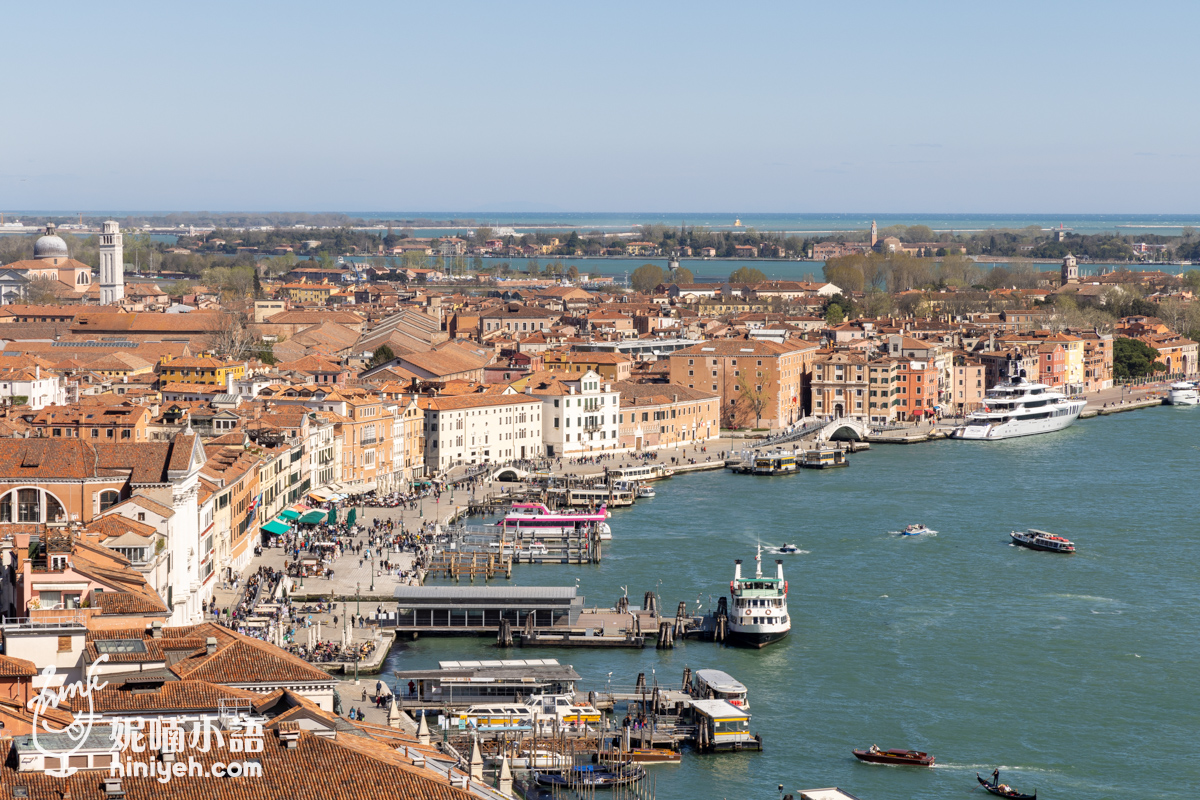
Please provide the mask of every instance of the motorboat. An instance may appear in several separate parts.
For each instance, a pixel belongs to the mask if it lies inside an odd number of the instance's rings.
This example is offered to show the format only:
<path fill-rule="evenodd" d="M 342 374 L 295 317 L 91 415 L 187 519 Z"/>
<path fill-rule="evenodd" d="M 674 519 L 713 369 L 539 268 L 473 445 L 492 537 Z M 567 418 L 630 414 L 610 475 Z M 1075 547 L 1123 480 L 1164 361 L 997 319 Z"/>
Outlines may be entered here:
<path fill-rule="evenodd" d="M 951 438 L 971 440 L 997 440 L 1057 431 L 1070 426 L 1076 421 L 1087 403 L 1085 399 L 1069 397 L 1049 385 L 1027 381 L 1025 370 L 1019 369 L 1017 361 L 1010 356 L 1006 367 L 1007 381 L 998 384 L 987 392 L 981 409 L 969 415 L 965 424 L 952 430 Z"/>
<path fill-rule="evenodd" d="M 930 529 L 923 524 L 910 524 L 901 531 L 892 532 L 899 535 L 908 536 L 931 535 L 936 535 L 937 531 Z"/>
<path fill-rule="evenodd" d="M 656 497 L 656 492 L 651 486 L 643 485 L 638 487 L 636 493 L 637 499 L 644 499 Z"/>
<path fill-rule="evenodd" d="M 1170 385 L 1166 399 L 1166 403 L 1170 405 L 1177 405 L 1192 406 L 1200 404 L 1200 392 L 1195 384 L 1184 381 L 1178 381 Z"/>
<path fill-rule="evenodd" d="M 868 749 L 856 749 L 852 751 L 855 757 L 863 762 L 904 766 L 913 766 L 930 767 L 934 766 L 935 758 L 927 753 L 920 751 L 900 749 L 881 749 L 873 745 Z"/>
<path fill-rule="evenodd" d="M 977 779 L 984 789 L 993 795 L 1014 800 L 1036 800 L 1037 795 L 1036 791 L 1031 795 L 1018 792 L 1010 786 L 1006 784 L 998 783 L 998 779 L 994 782 L 990 782 L 983 778 L 977 772 Z"/>
<path fill-rule="evenodd" d="M 771 550 L 775 554 L 799 554 L 805 552 L 795 544 L 785 544 Z"/>
<path fill-rule="evenodd" d="M 787 607 L 788 584 L 784 578 L 782 560 L 776 560 L 776 576 L 770 577 L 763 576 L 761 560 L 762 548 L 759 544 L 755 560 L 756 570 L 754 577 L 742 577 L 742 559 L 735 560 L 735 573 L 730 585 L 732 606 L 729 616 L 729 640 L 732 644 L 752 646 L 760 648 L 784 638 L 790 630 L 791 625 Z"/>
<path fill-rule="evenodd" d="M 1076 549 L 1074 544 L 1066 538 L 1036 529 L 1030 529 L 1026 531 L 1012 531 L 1010 535 L 1015 545 L 1035 550 L 1063 553 L 1074 553 Z"/>

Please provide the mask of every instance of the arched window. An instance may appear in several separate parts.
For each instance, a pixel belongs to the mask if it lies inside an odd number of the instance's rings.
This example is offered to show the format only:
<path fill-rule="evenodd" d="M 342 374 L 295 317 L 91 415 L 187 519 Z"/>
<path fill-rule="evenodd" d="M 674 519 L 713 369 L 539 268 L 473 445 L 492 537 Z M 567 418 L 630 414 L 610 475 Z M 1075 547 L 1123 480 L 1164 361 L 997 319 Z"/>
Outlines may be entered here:
<path fill-rule="evenodd" d="M 119 492 L 112 490 L 105 490 L 100 493 L 100 501 L 99 509 L 102 513 L 119 502 Z"/>
<path fill-rule="evenodd" d="M 0 522 L 38 523 L 66 521 L 66 513 L 60 501 L 50 493 L 37 488 L 30 487 L 9 492 L 0 498 Z"/>

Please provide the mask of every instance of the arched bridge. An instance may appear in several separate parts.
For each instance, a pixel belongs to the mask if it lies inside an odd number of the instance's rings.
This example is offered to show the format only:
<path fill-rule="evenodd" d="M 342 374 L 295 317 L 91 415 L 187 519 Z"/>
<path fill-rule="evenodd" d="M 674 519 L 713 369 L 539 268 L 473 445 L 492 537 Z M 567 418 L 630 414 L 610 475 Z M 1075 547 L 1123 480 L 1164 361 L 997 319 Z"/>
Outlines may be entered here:
<path fill-rule="evenodd" d="M 866 439 L 868 432 L 868 426 L 864 423 L 850 418 L 838 418 L 823 426 L 819 432 L 819 438 L 829 441 L 862 441 Z"/>
<path fill-rule="evenodd" d="M 506 466 L 495 471 L 491 476 L 491 480 L 506 482 L 519 482 L 524 480 L 528 475 L 528 471 L 510 466 Z"/>

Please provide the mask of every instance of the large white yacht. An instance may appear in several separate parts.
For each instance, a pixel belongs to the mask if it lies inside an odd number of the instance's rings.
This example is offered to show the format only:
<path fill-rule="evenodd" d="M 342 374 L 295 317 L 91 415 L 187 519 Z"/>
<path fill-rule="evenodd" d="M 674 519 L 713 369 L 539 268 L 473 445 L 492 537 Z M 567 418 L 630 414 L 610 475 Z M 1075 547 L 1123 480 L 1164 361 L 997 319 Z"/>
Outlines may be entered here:
<path fill-rule="evenodd" d="M 784 638 L 790 630 L 791 625 L 787 607 L 787 597 L 788 585 L 784 578 L 782 560 L 776 560 L 776 576 L 764 577 L 762 573 L 761 555 L 762 549 L 759 544 L 756 556 L 756 570 L 754 578 L 744 578 L 741 573 L 742 560 L 736 560 L 734 578 L 730 584 L 732 607 L 729 611 L 729 641 L 733 644 L 746 645 L 760 648 Z"/>
<path fill-rule="evenodd" d="M 1008 379 L 987 392 L 981 409 L 971 414 L 963 425 L 952 432 L 952 438 L 979 440 L 996 440 L 1052 432 L 1068 427 L 1074 423 L 1086 405 L 1086 399 L 1070 398 L 1049 385 L 1028 382 L 1025 370 L 1019 369 L 1015 360 L 1010 359 L 1006 370 Z"/>
<path fill-rule="evenodd" d="M 1195 384 L 1184 381 L 1180 381 L 1174 383 L 1170 386 L 1166 400 L 1167 404 L 1174 405 L 1196 405 L 1200 404 L 1200 395 Z"/>

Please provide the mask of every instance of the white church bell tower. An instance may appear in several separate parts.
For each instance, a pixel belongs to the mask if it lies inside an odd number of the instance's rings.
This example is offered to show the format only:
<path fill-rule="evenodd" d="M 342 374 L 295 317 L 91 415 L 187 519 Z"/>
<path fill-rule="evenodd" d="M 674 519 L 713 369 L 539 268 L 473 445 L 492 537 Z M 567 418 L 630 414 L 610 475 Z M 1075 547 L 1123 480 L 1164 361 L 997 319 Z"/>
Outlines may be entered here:
<path fill-rule="evenodd" d="M 118 303 L 124 298 L 123 257 L 123 245 L 118 223 L 114 221 L 104 221 L 99 240 L 100 275 L 100 301 L 102 305 Z"/>

